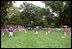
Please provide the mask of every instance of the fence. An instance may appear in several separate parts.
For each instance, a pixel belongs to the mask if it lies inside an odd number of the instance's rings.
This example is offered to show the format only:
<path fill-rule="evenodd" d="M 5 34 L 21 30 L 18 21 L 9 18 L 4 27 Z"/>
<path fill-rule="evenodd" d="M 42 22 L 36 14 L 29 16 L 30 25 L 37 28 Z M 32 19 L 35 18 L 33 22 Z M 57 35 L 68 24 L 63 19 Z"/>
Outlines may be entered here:
<path fill-rule="evenodd" d="M 50 28 L 51 31 L 64 31 L 64 28 Z M 23 28 L 18 28 L 14 29 L 14 31 L 25 31 L 25 29 Z M 4 28 L 5 32 L 9 32 L 9 29 L 5 29 Z M 70 28 L 66 28 L 66 31 L 70 31 Z M 38 29 L 41 30 L 45 30 L 45 28 L 41 28 L 43 29 Z M 34 28 L 30 28 L 32 29 L 28 29 L 30 30 L 34 30 Z M 48 31 L 48 28 L 47 29 Z M 2 31 L 2 30 L 1 29 L 1 31 Z"/>

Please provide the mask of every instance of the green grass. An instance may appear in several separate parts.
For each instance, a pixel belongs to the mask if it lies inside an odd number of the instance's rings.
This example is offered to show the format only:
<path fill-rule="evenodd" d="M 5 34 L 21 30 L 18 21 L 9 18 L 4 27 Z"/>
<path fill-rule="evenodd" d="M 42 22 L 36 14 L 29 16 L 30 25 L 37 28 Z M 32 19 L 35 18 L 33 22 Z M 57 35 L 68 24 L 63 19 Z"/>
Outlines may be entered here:
<path fill-rule="evenodd" d="M 46 36 L 45 33 L 45 31 L 43 30 L 39 30 L 39 32 L 37 36 L 34 36 L 34 31 L 29 31 L 26 33 L 23 31 L 16 31 L 14 32 L 14 36 L 12 38 L 8 36 L 8 32 L 5 32 L 5 36 L 3 38 L 1 33 L 1 48 L 71 48 L 71 39 L 70 32 L 67 32 L 67 36 L 64 37 L 66 38 L 62 38 L 63 34 L 63 31 L 51 31 L 51 33 Z"/>

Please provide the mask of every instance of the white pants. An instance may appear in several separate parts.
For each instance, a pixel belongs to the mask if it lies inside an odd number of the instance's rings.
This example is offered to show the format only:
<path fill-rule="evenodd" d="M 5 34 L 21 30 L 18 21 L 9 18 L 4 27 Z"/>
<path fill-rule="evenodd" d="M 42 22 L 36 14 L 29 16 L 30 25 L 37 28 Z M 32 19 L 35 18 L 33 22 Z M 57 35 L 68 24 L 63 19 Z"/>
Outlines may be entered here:
<path fill-rule="evenodd" d="M 38 34 L 38 32 L 35 33 Z"/>
<path fill-rule="evenodd" d="M 13 36 L 13 32 L 9 32 L 9 36 Z"/>
<path fill-rule="evenodd" d="M 47 31 L 46 34 L 47 36 Z"/>
<path fill-rule="evenodd" d="M 66 36 L 66 32 L 64 32 L 65 37 Z"/>
<path fill-rule="evenodd" d="M 50 31 L 47 32 L 50 33 Z"/>
<path fill-rule="evenodd" d="M 4 33 L 1 34 L 4 36 Z"/>

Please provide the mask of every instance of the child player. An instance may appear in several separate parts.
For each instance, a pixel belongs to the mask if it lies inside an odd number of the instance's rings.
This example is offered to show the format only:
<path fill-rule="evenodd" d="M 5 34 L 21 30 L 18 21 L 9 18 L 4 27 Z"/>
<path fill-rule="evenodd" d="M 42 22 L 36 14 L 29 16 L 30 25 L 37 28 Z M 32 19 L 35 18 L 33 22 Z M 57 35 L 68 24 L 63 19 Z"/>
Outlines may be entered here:
<path fill-rule="evenodd" d="M 50 33 L 50 28 L 48 28 L 48 33 Z"/>
<path fill-rule="evenodd" d="M 4 34 L 5 32 L 3 27 L 2 32 L 3 38 L 4 36 Z"/>
<path fill-rule="evenodd" d="M 38 34 L 38 28 L 36 28 L 36 34 Z"/>
<path fill-rule="evenodd" d="M 70 37 L 71 35 L 71 26 L 70 28 Z"/>
<path fill-rule="evenodd" d="M 48 33 L 46 28 L 45 27 L 46 36 Z"/>
<path fill-rule="evenodd" d="M 64 28 L 64 34 L 66 37 L 66 28 Z"/>
<path fill-rule="evenodd" d="M 13 37 L 13 28 L 11 26 L 9 29 L 9 36 Z"/>

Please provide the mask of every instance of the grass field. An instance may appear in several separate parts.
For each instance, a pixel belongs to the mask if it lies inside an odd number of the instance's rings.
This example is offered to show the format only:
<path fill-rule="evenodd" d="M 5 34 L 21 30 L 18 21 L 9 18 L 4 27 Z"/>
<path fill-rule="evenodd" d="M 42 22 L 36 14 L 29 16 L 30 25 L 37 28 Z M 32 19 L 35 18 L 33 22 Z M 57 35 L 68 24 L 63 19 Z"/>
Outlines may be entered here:
<path fill-rule="evenodd" d="M 34 36 L 34 31 L 29 31 L 26 33 L 23 31 L 15 31 L 14 33 L 14 37 L 12 37 L 12 38 L 8 36 L 8 32 L 5 32 L 5 36 L 3 38 L 1 33 L 1 48 L 71 48 L 71 39 L 70 32 L 67 32 L 67 36 L 64 37 L 66 38 L 62 38 L 63 34 L 63 31 L 51 31 L 51 33 L 46 36 L 45 33 L 45 31 L 43 30 L 39 30 L 39 32 L 37 36 Z"/>

